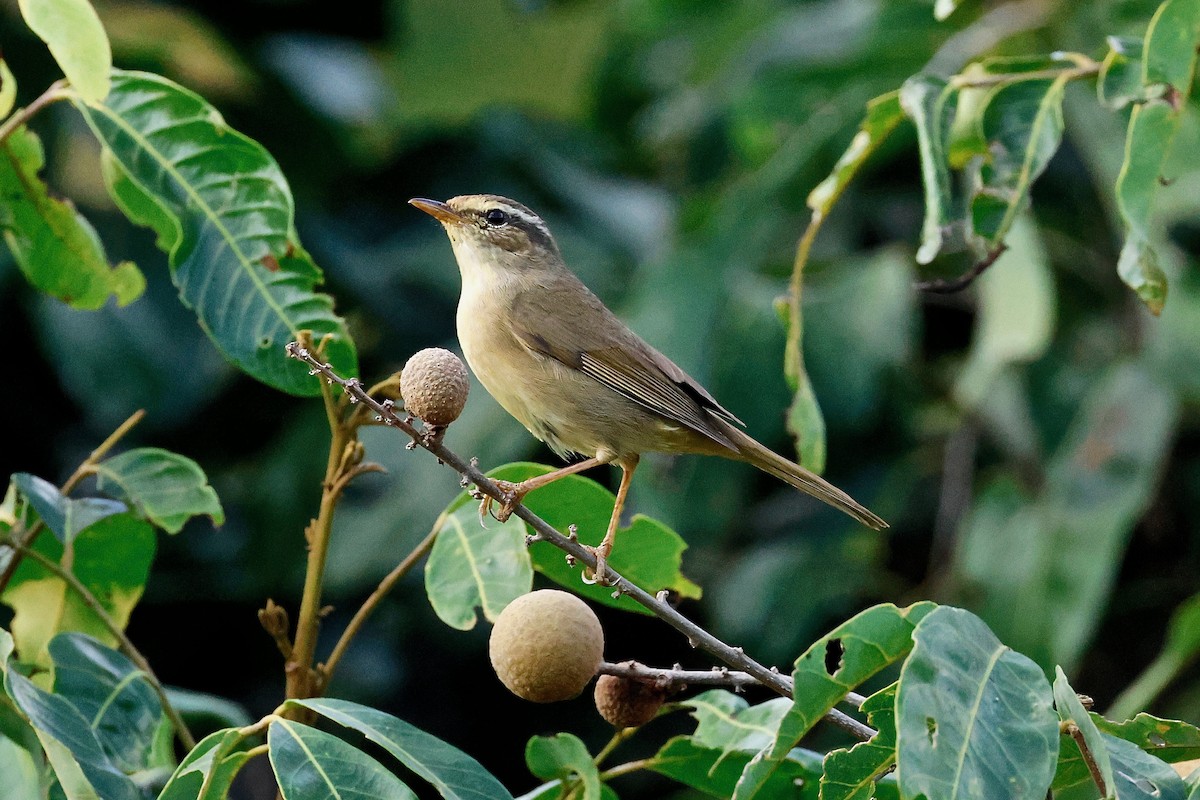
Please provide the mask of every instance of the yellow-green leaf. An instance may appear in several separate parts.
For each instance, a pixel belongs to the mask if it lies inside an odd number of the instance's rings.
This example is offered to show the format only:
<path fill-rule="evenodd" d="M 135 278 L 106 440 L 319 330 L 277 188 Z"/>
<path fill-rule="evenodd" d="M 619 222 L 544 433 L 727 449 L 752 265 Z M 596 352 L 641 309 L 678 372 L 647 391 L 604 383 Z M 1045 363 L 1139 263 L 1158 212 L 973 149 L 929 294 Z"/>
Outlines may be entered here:
<path fill-rule="evenodd" d="M 109 41 L 101 21 L 88 0 L 19 0 L 19 7 L 30 29 L 44 41 L 70 83 L 83 99 L 94 102 L 102 101 L 109 92 L 112 57 Z"/>

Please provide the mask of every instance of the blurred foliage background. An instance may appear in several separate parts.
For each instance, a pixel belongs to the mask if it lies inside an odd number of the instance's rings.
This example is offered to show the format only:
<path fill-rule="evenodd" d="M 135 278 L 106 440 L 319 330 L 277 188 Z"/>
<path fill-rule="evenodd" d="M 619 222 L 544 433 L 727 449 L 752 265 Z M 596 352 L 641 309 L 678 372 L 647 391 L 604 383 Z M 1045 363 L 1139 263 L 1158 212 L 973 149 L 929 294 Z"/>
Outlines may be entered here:
<path fill-rule="evenodd" d="M 764 442 L 789 453 L 778 300 L 786 291 L 797 239 L 809 219 L 804 199 L 850 142 L 868 100 L 924 70 L 950 75 L 978 56 L 1075 50 L 1102 58 L 1108 34 L 1141 35 L 1157 3 L 1147 0 L 970 2 L 939 24 L 928 0 L 777 0 L 363 1 L 339 12 L 313 0 L 255 0 L 227 3 L 96 2 L 121 67 L 153 69 L 199 92 L 277 157 L 297 196 L 297 226 L 353 330 L 368 381 L 388 374 L 420 347 L 455 344 L 458 275 L 443 231 L 405 201 L 487 191 L 518 198 L 546 217 L 572 267 L 621 317 L 700 380 Z M 1125 116 L 1098 105 L 1091 80 L 1067 86 L 1065 139 L 1010 240 L 1011 250 L 967 293 L 919 294 L 912 282 L 964 269 L 954 258 L 918 270 L 913 257 L 924 211 L 915 135 L 906 123 L 871 160 L 823 227 L 806 274 L 804 358 L 829 431 L 827 476 L 892 522 L 889 532 L 873 533 L 745 466 L 710 458 L 652 459 L 638 472 L 630 508 L 662 518 L 689 541 L 683 569 L 706 593 L 684 609 L 722 637 L 782 668 L 826 629 L 874 601 L 932 599 L 977 611 L 1006 643 L 1048 666 L 1061 662 L 1102 710 L 1160 653 L 1171 612 L 1200 588 L 1200 281 L 1200 184 L 1182 169 L 1200 152 L 1196 105 L 1189 102 L 1158 205 L 1160 256 L 1173 284 L 1164 314 L 1154 319 L 1115 276 L 1122 231 L 1111 192 L 1123 156 Z M 95 142 L 70 108 L 54 108 L 34 121 L 48 148 L 48 179 L 95 222 L 112 258 L 139 262 L 149 283 L 146 295 L 128 308 L 77 312 L 27 287 L 6 253 L 0 255 L 0 329 L 9 363 L 0 474 L 26 470 L 58 482 L 119 422 L 140 406 L 150 413 L 129 442 L 167 447 L 201 462 L 229 512 L 226 526 L 160 540 L 160 555 L 129 630 L 167 683 L 229 696 L 261 715 L 282 699 L 281 663 L 253 613 L 270 597 L 295 609 L 303 576 L 303 527 L 318 501 L 327 432 L 319 402 L 284 397 L 228 367 L 177 299 L 151 233 L 133 227 L 112 208 L 100 180 Z M 385 605 L 347 655 L 330 693 L 386 709 L 472 753 L 517 793 L 535 784 L 521 762 L 527 735 L 572 729 L 596 748 L 609 734 L 588 700 L 537 708 L 504 693 L 486 661 L 486 630 L 451 632 L 435 618 L 414 575 Z M 366 431 L 369 456 L 390 471 L 357 483 L 338 515 L 329 569 L 332 635 L 458 490 L 453 473 L 404 448 L 392 431 Z M 489 467 L 519 458 L 556 462 L 477 385 L 447 444 Z M 603 610 L 609 659 L 708 667 L 658 621 Z M 26 104 L 58 75 L 9 0 L 0 4 L 0 40 Z M 1157 714 L 1200 720 L 1200 670 L 1190 667 L 1152 705 Z M 664 785 L 643 777 L 645 797 L 661 796 Z"/>

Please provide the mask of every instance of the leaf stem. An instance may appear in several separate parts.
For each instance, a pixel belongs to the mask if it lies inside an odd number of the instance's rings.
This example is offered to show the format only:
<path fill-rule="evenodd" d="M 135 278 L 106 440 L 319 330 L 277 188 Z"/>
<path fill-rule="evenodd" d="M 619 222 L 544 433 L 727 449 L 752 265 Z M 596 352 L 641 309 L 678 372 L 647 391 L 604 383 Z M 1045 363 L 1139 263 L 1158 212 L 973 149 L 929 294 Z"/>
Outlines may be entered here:
<path fill-rule="evenodd" d="M 763 685 L 781 695 L 792 698 L 792 681 L 790 677 L 765 666 L 747 655 L 742 649 L 725 643 L 681 614 L 665 600 L 650 594 L 607 567 L 609 584 L 614 591 L 628 596 L 684 635 L 692 646 L 703 649 L 733 668 L 750 673 Z M 325 378 L 339 385 L 376 412 L 381 422 L 410 436 L 416 445 L 432 453 L 442 462 L 476 485 L 481 492 L 498 501 L 505 502 L 506 498 L 500 487 L 470 462 L 445 447 L 441 437 L 424 434 L 394 412 L 391 403 L 381 403 L 370 397 L 357 380 L 346 380 L 337 375 L 329 364 L 320 360 L 307 348 L 293 342 L 287 347 L 289 355 L 307 363 Z M 574 557 L 577 562 L 596 570 L 595 552 L 561 533 L 519 502 L 513 513 L 527 523 L 541 538 Z M 872 728 L 836 709 L 825 713 L 825 719 L 859 739 L 868 740 L 876 733 Z"/>
<path fill-rule="evenodd" d="M 631 737 L 637 732 L 638 728 L 624 728 L 616 731 L 609 741 L 597 754 L 594 759 L 594 763 L 598 768 L 610 754 L 621 744 Z"/>
<path fill-rule="evenodd" d="M 0 125 L 0 145 L 2 145 L 13 132 L 26 123 L 41 110 L 52 103 L 69 98 L 73 94 L 64 78 L 53 83 L 39 96 L 27 106 L 16 111 Z"/>
<path fill-rule="evenodd" d="M 991 267 L 1008 248 L 1005 243 L 1001 242 L 969 269 L 964 273 L 956 278 L 948 280 L 939 279 L 917 282 L 914 287 L 919 291 L 943 294 L 947 294 L 962 291 L 968 287 L 990 267 Z"/>
<path fill-rule="evenodd" d="M 373 612 L 399 581 L 405 577 L 411 570 L 431 549 L 447 516 L 444 511 L 437 519 L 427 536 L 383 579 L 369 597 L 364 601 L 342 633 L 326 661 L 318 667 L 323 683 L 327 684 L 350 643 Z"/>
<path fill-rule="evenodd" d="M 981 88 L 1034 80 L 1055 80 L 1059 79 L 1074 80 L 1098 74 L 1102 66 L 1100 62 L 1076 54 L 1072 60 L 1076 62 L 1076 66 L 1060 69 L 1049 69 L 975 76 L 956 75 L 949 80 L 950 87 L 957 89 L 970 88 Z"/>
<path fill-rule="evenodd" d="M 162 684 L 146 659 L 127 636 L 122 628 L 95 596 L 73 573 L 40 552 L 21 545 L 18 551 L 38 562 L 50 572 L 70 586 L 117 640 L 121 650 L 142 672 L 158 696 L 164 711 L 181 743 L 189 750 L 195 747 L 196 741 L 179 713 L 171 703 Z"/>

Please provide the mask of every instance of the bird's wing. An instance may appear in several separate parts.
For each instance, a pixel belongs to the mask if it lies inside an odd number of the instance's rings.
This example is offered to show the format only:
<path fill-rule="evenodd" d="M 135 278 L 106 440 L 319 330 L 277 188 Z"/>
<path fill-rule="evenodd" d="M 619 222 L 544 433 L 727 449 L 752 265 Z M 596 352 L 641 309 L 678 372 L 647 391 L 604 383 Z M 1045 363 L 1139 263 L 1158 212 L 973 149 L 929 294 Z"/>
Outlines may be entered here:
<path fill-rule="evenodd" d="M 737 425 L 744 424 L 714 399 L 704 388 L 670 360 L 634 334 L 580 283 L 556 289 L 541 287 L 535 292 L 524 293 L 513 305 L 512 332 L 526 348 L 584 374 L 644 407 L 710 438 L 736 452 L 738 448 L 715 420 Z M 583 320 L 592 321 L 590 325 L 576 324 Z"/>

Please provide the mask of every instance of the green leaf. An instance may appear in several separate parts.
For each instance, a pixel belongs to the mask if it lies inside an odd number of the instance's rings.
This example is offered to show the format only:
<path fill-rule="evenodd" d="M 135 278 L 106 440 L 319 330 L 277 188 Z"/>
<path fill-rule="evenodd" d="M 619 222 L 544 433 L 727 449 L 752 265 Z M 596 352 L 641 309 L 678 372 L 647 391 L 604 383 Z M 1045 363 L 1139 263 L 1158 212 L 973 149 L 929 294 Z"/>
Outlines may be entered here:
<path fill-rule="evenodd" d="M 45 480 L 26 473 L 16 473 L 11 482 L 27 500 L 49 530 L 63 543 L 72 542 L 80 532 L 103 518 L 125 512 L 127 506 L 117 501 L 98 498 L 68 499 L 60 493 L 57 487 Z"/>
<path fill-rule="evenodd" d="M 937 606 L 930 602 L 921 602 L 902 609 L 890 604 L 877 605 L 862 612 L 844 623 L 815 643 L 796 660 L 793 672 L 794 698 L 780 725 L 772 746 L 749 764 L 739 783 L 735 796 L 738 800 L 755 796 L 789 752 L 842 697 L 881 670 L 905 657 L 911 649 L 914 626 Z"/>
<path fill-rule="evenodd" d="M 774 741 L 781 722 L 791 703 L 785 698 L 777 698 L 752 706 L 743 698 L 725 690 L 710 690 L 690 699 L 681 701 L 680 705 L 692 708 L 697 725 L 692 737 L 699 746 L 719 749 L 723 756 L 735 751 L 755 753 L 769 747 Z"/>
<path fill-rule="evenodd" d="M 1048 256 L 1039 238 L 1036 226 L 1027 216 L 1017 220 L 1008 236 L 1009 248 L 976 283 L 978 287 L 978 308 L 969 356 L 958 377 L 955 389 L 956 395 L 965 405 L 976 408 L 995 402 L 994 384 L 997 378 L 1012 365 L 1034 361 L 1043 355 L 1050 343 L 1055 323 L 1056 303 L 1055 289 Z"/>
<path fill-rule="evenodd" d="M 943 247 L 945 231 L 951 220 L 951 191 L 947 157 L 945 149 L 955 109 L 954 90 L 943 78 L 927 75 L 919 75 L 908 79 L 901 88 L 899 98 L 901 106 L 916 127 L 925 195 L 925 213 L 921 244 L 916 257 L 919 264 L 929 264 Z"/>
<path fill-rule="evenodd" d="M 377 761 L 336 736 L 290 720 L 278 719 L 271 722 L 268 731 L 269 757 L 282 795 L 287 800 L 340 800 L 344 798 L 380 798 L 415 799 L 416 795 L 398 778 Z"/>
<path fill-rule="evenodd" d="M 1164 719 L 1143 712 L 1124 722 L 1115 722 L 1093 712 L 1091 716 L 1095 724 L 1102 732 L 1133 743 L 1145 751 L 1166 762 L 1173 763 L 1189 760 L 1200 759 L 1200 730 L 1194 725 L 1185 721 Z"/>
<path fill-rule="evenodd" d="M 334 699 L 289 700 L 288 704 L 307 708 L 334 722 L 357 731 L 385 749 L 416 774 L 431 784 L 447 800 L 513 800 L 507 790 L 473 758 L 443 741 L 391 715 L 347 701 Z"/>
<path fill-rule="evenodd" d="M 247 726 L 253 722 L 248 712 L 241 704 L 217 695 L 171 687 L 166 688 L 169 702 L 188 722 L 197 721 L 199 727 L 206 729 L 227 727 L 236 728 Z"/>
<path fill-rule="evenodd" d="M 109 92 L 112 63 L 111 48 L 102 23 L 88 0 L 19 0 L 20 10 L 30 29 L 44 41 L 70 83 L 83 99 L 92 102 L 102 101 Z"/>
<path fill-rule="evenodd" d="M 224 729 L 212 733 L 199 742 L 183 759 L 159 794 L 158 800 L 225 800 L 233 780 L 237 773 L 249 758 L 248 752 L 232 750 L 243 739 L 236 729 Z M 205 777 L 212 774 L 207 792 L 200 796 Z M 229 753 L 215 767 L 214 760 L 221 753 Z"/>
<path fill-rule="evenodd" d="M 4 683 L 6 692 L 34 728 L 68 800 L 140 800 L 140 794 L 130 779 L 112 764 L 93 732 L 88 722 L 68 700 L 40 689 L 13 668 L 5 670 Z"/>
<path fill-rule="evenodd" d="M 0 734 L 0 796 L 12 800 L 34 800 L 43 796 L 40 786 L 39 766 L 32 752 L 6 736 Z"/>
<path fill-rule="evenodd" d="M 70 569 L 121 627 L 125 625 L 133 608 L 141 596 L 155 550 L 155 532 L 149 524 L 130 513 L 106 517 L 83 530 L 74 541 Z M 90 634 L 109 646 L 116 645 L 115 637 L 71 587 L 32 558 L 26 557 L 15 570 L 11 581 L 0 599 L 14 610 L 12 630 L 22 661 L 49 667 L 48 643 L 58 632 L 77 631 Z M 61 563 L 64 556 L 63 546 L 53 537 L 41 535 L 32 547 L 50 560 Z"/>
<path fill-rule="evenodd" d="M 475 607 L 481 608 L 486 619 L 492 623 L 509 603 L 531 589 L 533 573 L 529 553 L 524 541 L 526 525 L 515 516 L 502 525 L 497 524 L 484 529 L 473 506 L 466 505 L 445 516 L 425 567 L 426 592 L 438 618 L 457 630 L 471 630 L 477 622 Z"/>
<path fill-rule="evenodd" d="M 1166 0 L 1159 7 L 1151 21 L 1145 36 L 1143 70 L 1143 82 L 1148 86 L 1160 83 L 1169 84 L 1183 99 L 1189 95 L 1195 72 L 1198 45 L 1200 45 L 1200 6 L 1193 0 Z"/>
<path fill-rule="evenodd" d="M 825 756 L 820 784 L 820 800 L 870 800 L 874 797 L 877 782 L 896 762 L 896 745 L 895 700 L 898 685 L 892 684 L 867 698 L 859 708 L 867 714 L 867 723 L 878 731 L 870 740 L 858 743 L 848 749 L 833 749 Z"/>
<path fill-rule="evenodd" d="M 283 347 L 303 330 L 313 330 L 315 341 L 330 336 L 326 358 L 342 376 L 357 374 L 355 350 L 343 321 L 333 313 L 331 298 L 314 290 L 322 274 L 298 242 L 294 228 L 292 195 L 276 162 L 259 144 L 228 127 L 215 109 L 197 95 L 157 75 L 116 70 L 113 74 L 113 88 L 105 103 L 76 103 L 90 127 L 140 193 L 117 180 L 116 200 L 136 221 L 153 224 L 161 244 L 170 244 L 171 274 L 185 304 L 195 310 L 203 327 L 220 350 L 240 368 L 269 385 L 295 394 L 316 395 L 320 388 L 302 363 L 284 356 Z M 164 216 L 174 217 L 177 227 L 167 228 Z"/>
<path fill-rule="evenodd" d="M 740 777 L 753 756 L 747 751 L 727 751 L 720 747 L 704 747 L 691 736 L 678 736 L 669 740 L 647 764 L 647 768 L 717 798 L 727 798 L 732 795 Z M 817 800 L 819 789 L 818 779 L 821 768 L 821 755 L 809 751 L 797 749 L 790 752 L 756 796 L 760 800 Z"/>
<path fill-rule="evenodd" d="M 22 125 L 0 144 L 0 195 L 7 201 L 0 205 L 0 228 L 14 259 L 29 282 L 38 289 L 80 309 L 98 309 L 113 295 L 122 307 L 140 296 L 145 286 L 145 279 L 134 264 L 127 261 L 110 268 L 100 239 L 92 226 L 69 202 L 53 198 L 39 175 L 45 163 L 42 145 L 36 134 Z"/>
<path fill-rule="evenodd" d="M 1106 798 L 1115 798 L 1115 785 L 1112 764 L 1101 732 L 1081 702 L 1076 692 L 1070 685 L 1061 667 L 1055 667 L 1055 680 L 1052 687 L 1055 706 L 1060 720 L 1065 723 L 1072 723 L 1078 728 L 1104 783 L 1107 790 Z"/>
<path fill-rule="evenodd" d="M 150 228 L 156 233 L 156 247 L 170 254 L 183 236 L 180 220 L 143 188 L 129 175 L 111 150 L 104 148 L 101 152 L 101 172 L 108 192 L 122 212 L 135 224 Z"/>
<path fill-rule="evenodd" d="M 190 458 L 158 448 L 138 448 L 102 461 L 95 468 L 98 490 L 126 500 L 143 516 L 157 526 L 172 534 L 178 532 L 192 516 L 207 515 L 217 525 L 224 523 L 224 513 L 217 496 L 199 465 Z"/>
<path fill-rule="evenodd" d="M 1107 734 L 1101 734 L 1112 765 L 1116 797 L 1122 800 L 1184 800 L 1188 794 L 1182 778 L 1166 763 L 1146 753 L 1134 744 Z M 1100 795 L 1086 764 L 1074 742 L 1065 742 L 1053 786 L 1055 800 L 1096 800 Z"/>
<path fill-rule="evenodd" d="M 902 669 L 897 696 L 897 774 L 902 796 L 913 797 L 923 794 L 930 800 L 958 797 L 1044 798 L 1055 772 L 1059 733 L 1049 683 L 1036 663 L 1004 646 L 978 617 L 958 608 L 941 607 L 928 614 L 913 631 L 914 649 Z"/>
<path fill-rule="evenodd" d="M 1142 81 L 1142 40 L 1129 37 L 1111 36 L 1107 38 L 1109 50 L 1103 62 L 1097 83 L 1097 91 L 1100 102 L 1112 109 L 1118 110 L 1134 102 L 1140 102 L 1148 99 L 1147 90 Z"/>
<path fill-rule="evenodd" d="M 1044 170 L 1061 143 L 1063 127 L 1062 104 L 1068 75 L 1052 80 L 1025 80 L 1000 85 L 991 91 L 983 102 L 981 129 L 988 146 L 989 159 L 981 165 L 981 183 L 971 198 L 972 227 L 975 233 L 985 239 L 987 249 L 991 250 L 1004 240 L 1017 215 L 1025 206 L 1031 184 Z"/>
<path fill-rule="evenodd" d="M 680 571 L 682 552 L 688 547 L 678 534 L 661 523 L 642 515 L 635 515 L 629 526 L 618 530 L 615 547 L 609 560 L 610 567 L 651 594 L 666 588 L 685 598 L 700 598 L 700 587 L 688 580 Z M 577 525 L 579 542 L 594 546 L 599 544 L 605 533 L 615 501 L 615 496 L 595 481 L 578 476 L 568 476 L 526 495 L 524 504 L 553 527 L 565 534 L 571 524 Z M 613 600 L 611 588 L 582 584 L 580 569 L 568 566 L 561 550 L 548 543 L 539 542 L 529 548 L 534 569 L 575 593 L 602 604 L 648 615 L 648 611 L 626 596 Z M 488 472 L 489 477 L 516 482 L 552 471 L 548 466 L 524 462 L 514 462 Z M 472 501 L 464 491 L 447 508 L 452 513 Z"/>
<path fill-rule="evenodd" d="M 560 733 L 553 736 L 536 736 L 530 739 L 526 746 L 525 759 L 530 772 L 537 777 L 544 779 L 558 779 L 564 782 L 576 775 L 583 786 L 582 800 L 601 800 L 601 785 L 598 769 L 583 742 L 577 737 L 568 733 Z"/>
<path fill-rule="evenodd" d="M 905 112 L 901 105 L 900 91 L 892 91 L 874 98 L 867 103 L 866 113 L 851 143 L 835 164 L 830 174 L 812 189 L 807 198 L 807 205 L 813 212 L 815 217 L 826 217 L 849 184 L 869 158 L 890 135 L 905 117 Z"/>
<path fill-rule="evenodd" d="M 15 79 L 10 70 L 6 61 L 0 56 L 0 120 L 8 117 L 14 106 L 17 94 L 17 87 Z"/>
<path fill-rule="evenodd" d="M 84 717 L 112 763 L 126 774 L 149 768 L 157 730 L 164 720 L 161 702 L 145 675 L 124 655 L 83 634 L 63 633 L 53 638 L 48 648 L 54 667 L 54 693 L 68 700 Z"/>

